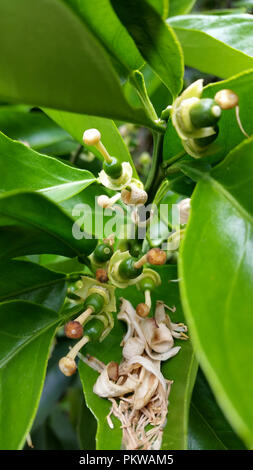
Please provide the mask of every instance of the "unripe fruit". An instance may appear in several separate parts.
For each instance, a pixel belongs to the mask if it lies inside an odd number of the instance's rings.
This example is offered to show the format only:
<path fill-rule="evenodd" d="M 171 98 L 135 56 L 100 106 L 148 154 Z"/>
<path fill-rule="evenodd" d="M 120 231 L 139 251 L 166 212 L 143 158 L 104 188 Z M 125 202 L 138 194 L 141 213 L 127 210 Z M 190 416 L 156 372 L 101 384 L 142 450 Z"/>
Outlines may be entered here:
<path fill-rule="evenodd" d="M 111 257 L 113 253 L 113 250 L 111 246 L 107 244 L 103 243 L 102 243 L 98 245 L 97 246 L 94 251 L 93 254 L 95 261 L 102 263 L 108 261 Z"/>
<path fill-rule="evenodd" d="M 143 292 L 147 290 L 152 291 L 155 289 L 155 283 L 152 278 L 146 277 L 139 281 L 139 286 L 141 291 L 143 291 Z"/>
<path fill-rule="evenodd" d="M 104 161 L 103 166 L 103 168 L 105 172 L 110 178 L 115 179 L 119 179 L 122 174 L 122 165 L 116 158 L 112 157 L 110 162 L 106 161 Z"/>
<path fill-rule="evenodd" d="M 97 314 L 101 312 L 104 306 L 105 301 L 102 295 L 94 293 L 88 296 L 85 301 L 84 306 L 85 309 L 92 308 L 94 313 Z"/>
<path fill-rule="evenodd" d="M 104 324 L 99 320 L 94 318 L 89 321 L 86 324 L 84 328 L 84 335 L 89 337 L 89 341 L 93 342 L 98 340 L 103 332 L 104 330 Z"/>
<path fill-rule="evenodd" d="M 201 128 L 213 126 L 217 123 L 221 115 L 221 109 L 219 105 L 214 100 L 206 98 L 208 99 L 201 99 L 191 107 L 189 112 L 190 114 L 190 118 L 192 123 L 195 128 Z"/>
<path fill-rule="evenodd" d="M 120 263 L 119 268 L 119 275 L 124 279 L 133 279 L 139 276 L 142 272 L 143 267 L 138 268 L 134 267 L 134 265 L 136 262 L 137 261 L 133 258 L 128 258 Z"/>

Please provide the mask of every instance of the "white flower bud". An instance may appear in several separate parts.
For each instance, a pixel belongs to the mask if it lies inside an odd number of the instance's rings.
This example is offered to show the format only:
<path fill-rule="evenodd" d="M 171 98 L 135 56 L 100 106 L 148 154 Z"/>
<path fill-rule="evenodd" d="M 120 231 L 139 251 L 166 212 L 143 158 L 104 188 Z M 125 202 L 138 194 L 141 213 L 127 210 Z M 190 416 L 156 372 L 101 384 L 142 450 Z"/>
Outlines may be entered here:
<path fill-rule="evenodd" d="M 188 220 L 190 211 L 190 207 L 191 199 L 189 198 L 185 198 L 179 202 L 178 206 L 180 213 L 180 224 L 186 224 Z"/>
<path fill-rule="evenodd" d="M 142 189 L 138 187 L 134 184 L 130 184 L 130 190 L 126 189 L 121 190 L 121 198 L 124 203 L 128 205 L 137 205 L 141 204 L 143 205 L 146 203 L 148 196 L 146 192 Z"/>

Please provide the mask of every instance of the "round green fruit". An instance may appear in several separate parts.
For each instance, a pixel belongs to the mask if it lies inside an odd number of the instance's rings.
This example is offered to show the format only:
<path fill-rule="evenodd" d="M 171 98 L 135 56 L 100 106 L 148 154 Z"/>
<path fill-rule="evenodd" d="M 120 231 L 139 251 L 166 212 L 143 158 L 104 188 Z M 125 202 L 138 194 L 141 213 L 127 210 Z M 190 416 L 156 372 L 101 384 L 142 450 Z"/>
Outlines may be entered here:
<path fill-rule="evenodd" d="M 115 179 L 119 179 L 122 174 L 122 165 L 116 158 L 112 157 L 112 159 L 110 162 L 104 161 L 103 166 L 103 168 L 105 172 L 110 178 Z"/>
<path fill-rule="evenodd" d="M 119 268 L 119 274 L 121 278 L 126 279 L 133 279 L 139 276 L 142 272 L 143 268 L 135 268 L 134 265 L 135 264 L 137 260 L 133 258 L 128 258 L 120 263 Z"/>
<path fill-rule="evenodd" d="M 219 105 L 212 99 L 201 99 L 191 107 L 190 112 L 190 118 L 192 123 L 195 128 L 201 128 L 213 126 L 217 123 L 221 116 L 222 111 Z"/>
<path fill-rule="evenodd" d="M 104 300 L 103 296 L 95 293 L 88 296 L 85 301 L 84 306 L 85 309 L 91 308 L 93 309 L 93 313 L 97 314 L 101 312 L 104 306 L 105 301 Z"/>

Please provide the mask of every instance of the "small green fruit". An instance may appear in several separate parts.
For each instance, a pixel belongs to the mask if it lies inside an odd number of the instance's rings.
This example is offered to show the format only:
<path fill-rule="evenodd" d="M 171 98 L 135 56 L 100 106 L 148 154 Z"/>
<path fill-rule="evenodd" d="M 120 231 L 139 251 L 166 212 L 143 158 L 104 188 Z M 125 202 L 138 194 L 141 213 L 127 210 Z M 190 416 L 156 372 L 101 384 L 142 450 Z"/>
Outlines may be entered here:
<path fill-rule="evenodd" d="M 93 313 L 97 314 L 101 312 L 104 306 L 105 301 L 104 300 L 103 296 L 95 293 L 88 296 L 85 301 L 84 306 L 85 309 L 92 308 L 93 308 Z"/>
<path fill-rule="evenodd" d="M 217 123 L 221 116 L 222 111 L 219 105 L 212 99 L 201 99 L 191 107 L 190 112 L 190 118 L 192 123 L 195 128 L 201 128 L 213 126 Z"/>
<path fill-rule="evenodd" d="M 135 268 L 134 265 L 136 263 L 136 259 L 132 258 L 128 258 L 120 263 L 119 268 L 119 275 L 124 279 L 133 279 L 137 277 L 141 274 L 143 269 L 142 267 L 138 268 Z"/>
<path fill-rule="evenodd" d="M 90 342 L 94 342 L 98 341 L 100 337 L 104 330 L 104 324 L 99 320 L 95 318 L 93 318 L 87 322 L 84 328 L 84 335 L 89 337 Z"/>
<path fill-rule="evenodd" d="M 102 263 L 108 261 L 111 257 L 113 253 L 113 250 L 111 246 L 107 244 L 103 243 L 102 243 L 98 245 L 97 246 L 94 251 L 93 254 L 95 261 Z"/>
<path fill-rule="evenodd" d="M 104 161 L 103 166 L 103 168 L 105 172 L 110 178 L 115 179 L 119 179 L 122 174 L 122 165 L 116 158 L 112 157 L 112 159 L 110 162 Z"/>

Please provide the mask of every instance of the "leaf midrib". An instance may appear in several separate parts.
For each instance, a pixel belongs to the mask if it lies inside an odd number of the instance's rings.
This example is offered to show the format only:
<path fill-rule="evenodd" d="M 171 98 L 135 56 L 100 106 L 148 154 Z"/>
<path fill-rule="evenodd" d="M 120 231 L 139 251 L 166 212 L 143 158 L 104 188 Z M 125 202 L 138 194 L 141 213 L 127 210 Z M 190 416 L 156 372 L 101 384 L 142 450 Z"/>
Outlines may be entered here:
<path fill-rule="evenodd" d="M 206 426 L 211 432 L 217 440 L 223 446 L 225 450 L 229 450 L 228 449 L 216 433 L 212 427 L 205 418 L 194 403 L 192 400 L 191 405 L 199 416 Z"/>
<path fill-rule="evenodd" d="M 246 219 L 253 227 L 253 217 L 235 198 L 225 187 L 210 175 L 206 176 L 205 180 L 209 181 L 210 183 L 213 187 L 215 189 L 228 200 L 235 209 L 239 212 L 243 219 Z"/>
<path fill-rule="evenodd" d="M 2 296 L 0 296 L 0 302 L 13 297 L 13 296 L 22 294 L 27 292 L 31 292 L 38 289 L 54 285 L 59 283 L 64 282 L 68 279 L 66 278 L 68 277 L 64 276 L 63 277 L 49 281 L 43 282 L 45 283 L 42 282 L 38 284 L 33 285 L 31 289 L 31 287 L 22 288 L 18 290 L 14 291 L 10 294 L 6 294 Z"/>
<path fill-rule="evenodd" d="M 28 338 L 23 344 L 16 348 L 13 352 L 8 355 L 4 357 L 2 361 L 0 361 L 0 369 L 5 366 L 23 349 L 27 346 L 33 341 L 47 331 L 52 327 L 55 325 L 56 326 L 61 323 L 68 319 L 71 315 L 63 315 L 63 316 L 59 318 L 59 317 L 50 323 L 45 327 L 41 329 L 36 333 Z M 71 317 L 73 314 L 72 312 Z"/>
<path fill-rule="evenodd" d="M 39 224 L 37 224 L 33 222 L 25 217 L 23 219 L 18 217 L 15 215 L 11 214 L 5 213 L 1 208 L 0 210 L 0 214 L 9 218 L 11 218 L 21 223 L 21 224 L 25 222 L 29 225 L 38 229 L 45 233 L 51 237 L 54 238 L 62 243 L 78 256 L 81 254 L 76 248 L 71 245 L 64 239 L 63 239 L 57 234 L 47 229 L 46 229 Z M 62 210 L 62 215 L 66 216 L 66 215 Z M 74 224 L 74 219 L 73 222 Z"/>

